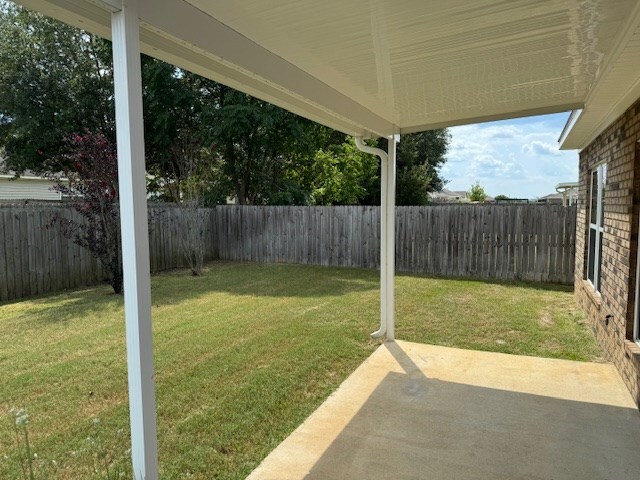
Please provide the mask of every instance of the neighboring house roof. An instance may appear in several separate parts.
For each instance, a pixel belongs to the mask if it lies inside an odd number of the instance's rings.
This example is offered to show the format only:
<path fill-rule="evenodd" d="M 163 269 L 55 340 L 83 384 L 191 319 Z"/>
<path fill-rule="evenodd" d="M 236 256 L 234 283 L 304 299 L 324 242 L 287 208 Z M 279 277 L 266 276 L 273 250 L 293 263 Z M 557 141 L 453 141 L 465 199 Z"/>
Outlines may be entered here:
<path fill-rule="evenodd" d="M 540 199 L 538 200 L 560 199 L 564 198 L 563 197 L 562 194 L 558 193 L 553 193 L 538 198 Z"/>
<path fill-rule="evenodd" d="M 463 200 L 468 198 L 468 192 L 464 191 L 454 191 L 446 189 L 441 190 L 436 192 L 430 192 L 431 199 L 454 200 Z"/>
<path fill-rule="evenodd" d="M 465 191 L 456 191 L 445 189 L 444 188 L 440 191 L 436 192 L 432 192 L 429 194 L 432 200 L 435 201 L 454 202 L 456 201 L 461 202 L 465 202 L 469 201 L 469 192 Z M 486 195 L 485 202 L 493 202 L 495 201 L 494 197 Z"/>
<path fill-rule="evenodd" d="M 16 178 L 16 174 L 15 171 L 9 169 L 6 165 L 4 158 L 0 156 L 0 178 Z M 44 180 L 48 181 L 50 180 L 30 170 L 26 170 L 19 175 L 20 178 L 38 180 Z"/>
<path fill-rule="evenodd" d="M 0 178 L 5 179 L 18 179 L 39 181 L 52 182 L 49 178 L 39 175 L 29 170 L 27 170 L 18 176 L 16 176 L 15 172 L 11 171 L 4 173 L 0 173 Z"/>
<path fill-rule="evenodd" d="M 538 202 L 545 203 L 560 203 L 564 204 L 567 200 L 569 205 L 575 203 L 576 199 L 577 199 L 579 183 L 577 182 L 566 182 L 556 185 L 556 192 L 538 198 Z"/>
<path fill-rule="evenodd" d="M 553 193 L 538 198 L 538 202 L 543 203 L 563 203 L 564 199 L 563 200 L 563 195 L 559 193 Z"/>
<path fill-rule="evenodd" d="M 448 191 L 449 193 L 457 197 L 463 198 L 467 198 L 469 195 L 467 191 Z"/>

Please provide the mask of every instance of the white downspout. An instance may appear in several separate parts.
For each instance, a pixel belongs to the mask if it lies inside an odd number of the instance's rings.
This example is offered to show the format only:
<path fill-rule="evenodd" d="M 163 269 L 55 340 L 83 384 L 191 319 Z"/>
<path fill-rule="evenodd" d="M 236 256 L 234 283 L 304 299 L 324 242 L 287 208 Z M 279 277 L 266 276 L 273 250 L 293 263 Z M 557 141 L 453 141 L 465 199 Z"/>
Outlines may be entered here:
<path fill-rule="evenodd" d="M 388 341 L 394 341 L 394 278 L 395 246 L 395 163 L 397 138 L 394 136 L 389 139 L 389 154 L 380 149 L 368 146 L 364 144 L 362 137 L 355 137 L 355 142 L 358 149 L 366 153 L 377 155 L 381 161 L 381 208 L 380 212 L 381 230 L 380 286 L 380 328 L 371 334 L 372 338 L 379 338 L 385 335 Z"/>

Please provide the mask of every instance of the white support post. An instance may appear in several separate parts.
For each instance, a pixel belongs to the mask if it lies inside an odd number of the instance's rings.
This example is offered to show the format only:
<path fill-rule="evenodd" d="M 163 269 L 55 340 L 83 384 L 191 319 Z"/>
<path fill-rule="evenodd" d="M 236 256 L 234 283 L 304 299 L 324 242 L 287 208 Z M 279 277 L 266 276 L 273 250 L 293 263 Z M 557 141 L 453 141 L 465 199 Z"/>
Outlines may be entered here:
<path fill-rule="evenodd" d="M 382 230 L 382 234 L 385 239 L 384 246 L 380 245 L 385 251 L 384 257 L 386 265 L 385 272 L 384 293 L 381 292 L 381 298 L 385 298 L 386 337 L 388 341 L 394 341 L 395 335 L 395 301 L 394 288 L 395 284 L 394 280 L 395 270 L 395 208 L 396 178 L 396 144 L 399 139 L 399 135 L 394 135 L 388 138 L 388 160 L 386 164 L 387 173 L 382 175 L 382 189 L 383 193 L 382 200 L 381 213 L 384 212 L 385 221 Z"/>
<path fill-rule="evenodd" d="M 380 325 L 379 336 L 383 336 L 387 333 L 388 323 L 388 304 L 389 300 L 388 293 L 388 277 L 387 273 L 389 264 L 388 257 L 388 237 L 387 233 L 388 229 L 388 207 L 388 191 L 387 187 L 388 181 L 388 155 L 384 155 L 381 159 L 381 197 L 380 220 Z"/>
<path fill-rule="evenodd" d="M 124 0 L 121 10 L 112 14 L 112 30 L 119 184 L 123 266 L 127 356 L 133 476 L 135 480 L 158 480 L 157 442 L 152 340 L 150 273 L 143 124 L 138 5 L 136 0 Z"/>

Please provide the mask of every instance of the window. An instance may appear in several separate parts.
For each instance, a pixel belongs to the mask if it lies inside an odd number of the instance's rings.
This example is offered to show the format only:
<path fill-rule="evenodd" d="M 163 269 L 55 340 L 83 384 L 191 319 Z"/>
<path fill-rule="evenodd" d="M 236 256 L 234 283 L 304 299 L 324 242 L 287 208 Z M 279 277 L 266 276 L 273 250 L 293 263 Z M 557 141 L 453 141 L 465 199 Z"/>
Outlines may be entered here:
<path fill-rule="evenodd" d="M 637 252 L 636 281 L 635 304 L 634 324 L 633 329 L 633 338 L 640 346 L 640 301 L 639 297 L 640 293 L 640 245 L 638 245 Z"/>
<path fill-rule="evenodd" d="M 593 286 L 596 292 L 600 292 L 602 247 L 604 216 L 604 193 L 607 171 L 605 163 L 595 168 L 591 173 L 590 191 L 589 196 L 590 200 L 589 223 L 588 258 L 587 269 L 587 278 Z"/>
<path fill-rule="evenodd" d="M 635 305 L 635 309 L 633 331 L 633 340 L 640 345 L 640 278 L 640 236 L 637 246 L 636 276 Z M 640 216 L 639 218 L 639 235 L 640 233 Z M 638 151 L 640 154 L 640 147 Z M 640 159 L 640 156 L 637 158 Z"/>

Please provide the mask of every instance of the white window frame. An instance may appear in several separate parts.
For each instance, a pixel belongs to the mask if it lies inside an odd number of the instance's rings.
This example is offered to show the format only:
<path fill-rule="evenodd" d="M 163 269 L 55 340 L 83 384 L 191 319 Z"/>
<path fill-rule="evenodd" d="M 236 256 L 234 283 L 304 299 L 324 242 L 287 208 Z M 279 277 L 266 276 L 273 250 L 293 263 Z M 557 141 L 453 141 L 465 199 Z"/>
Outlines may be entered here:
<path fill-rule="evenodd" d="M 600 243 L 604 235 L 604 217 L 603 213 L 604 201 L 604 188 L 606 184 L 607 168 L 606 163 L 602 163 L 594 168 L 591 172 L 589 179 L 589 208 L 588 215 L 589 227 L 588 240 L 587 279 L 594 289 L 596 293 L 600 294 L 600 276 L 601 262 L 600 253 L 601 247 Z M 592 213 L 593 204 L 592 200 L 593 178 L 593 174 L 597 174 L 596 210 L 595 223 L 591 222 L 593 216 Z M 592 254 L 594 259 L 593 279 L 589 278 L 589 268 Z M 591 243 L 591 235 L 595 232 L 594 252 L 592 252 L 590 247 Z"/>

